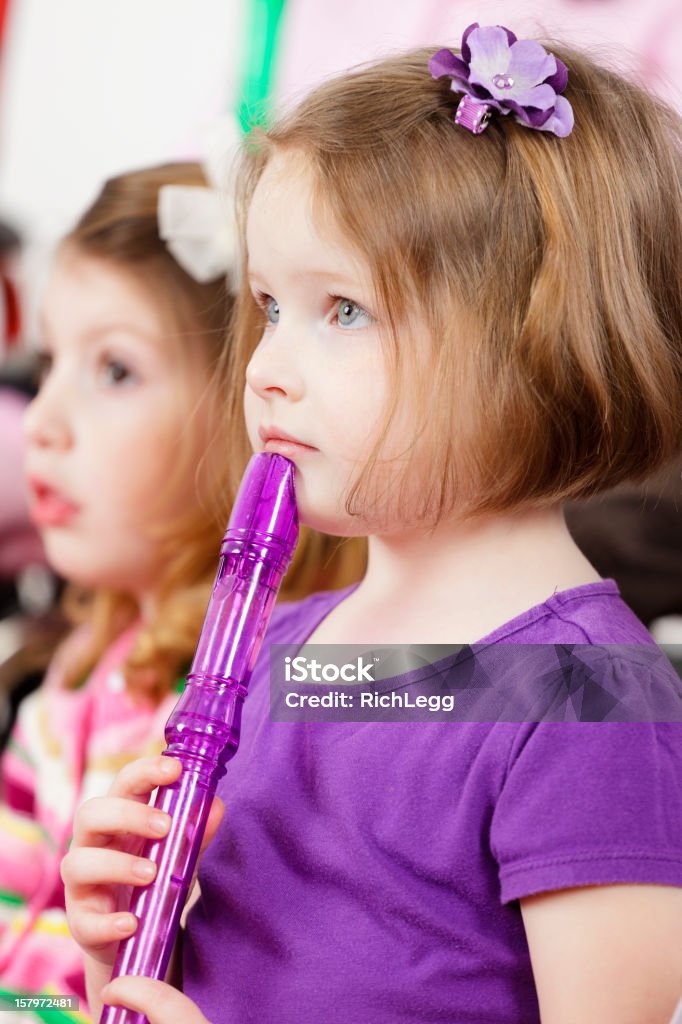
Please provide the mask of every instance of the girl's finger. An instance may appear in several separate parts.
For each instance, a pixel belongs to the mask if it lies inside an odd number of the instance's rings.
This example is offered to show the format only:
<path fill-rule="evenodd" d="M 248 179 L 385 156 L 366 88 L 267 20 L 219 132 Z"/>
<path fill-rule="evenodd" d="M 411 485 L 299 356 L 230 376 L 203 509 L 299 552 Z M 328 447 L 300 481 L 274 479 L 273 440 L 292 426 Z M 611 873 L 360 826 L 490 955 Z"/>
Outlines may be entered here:
<path fill-rule="evenodd" d="M 94 886 L 111 885 L 147 885 L 156 875 L 156 866 L 152 861 L 116 850 L 103 848 L 96 850 L 83 847 L 73 847 L 62 860 L 61 869 L 62 881 L 70 888 L 72 897 L 78 899 L 80 894 Z"/>
<path fill-rule="evenodd" d="M 106 915 L 84 911 L 70 915 L 69 920 L 69 929 L 76 942 L 83 947 L 94 953 L 122 940 L 133 934 L 137 927 L 137 919 L 132 913 L 117 913 Z"/>
<path fill-rule="evenodd" d="M 124 766 L 118 773 L 113 781 L 109 790 L 109 796 L 120 796 L 146 803 L 150 794 L 155 788 L 175 781 L 181 773 L 182 765 L 178 759 L 160 755 L 155 757 L 140 758 Z"/>
<path fill-rule="evenodd" d="M 124 1006 L 132 1010 L 145 1014 L 150 1024 L 210 1024 L 195 1004 L 187 997 L 171 986 L 163 982 L 138 976 L 125 976 L 114 979 L 103 988 L 100 994 L 105 1004 Z"/>
<path fill-rule="evenodd" d="M 165 812 L 123 797 L 108 796 L 90 798 L 81 805 L 74 821 L 74 845 L 78 847 L 106 846 L 113 835 L 132 835 L 148 838 L 159 838 L 167 834 L 171 821 L 170 816 Z"/>

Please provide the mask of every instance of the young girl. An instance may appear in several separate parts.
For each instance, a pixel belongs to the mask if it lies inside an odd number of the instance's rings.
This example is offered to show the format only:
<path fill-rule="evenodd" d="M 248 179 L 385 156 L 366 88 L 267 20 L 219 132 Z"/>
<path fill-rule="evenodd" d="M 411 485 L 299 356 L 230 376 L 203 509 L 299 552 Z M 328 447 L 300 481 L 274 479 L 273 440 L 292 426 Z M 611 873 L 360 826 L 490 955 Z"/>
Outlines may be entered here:
<path fill-rule="evenodd" d="M 163 749 L 163 730 L 193 655 L 216 568 L 220 541 L 229 507 L 216 514 L 211 499 L 230 494 L 224 477 L 229 458 L 244 466 L 246 454 L 213 424 L 216 403 L 230 386 L 215 377 L 214 367 L 227 343 L 226 326 L 233 302 L 224 267 L 198 281 L 178 263 L 161 238 L 157 209 L 168 187 L 206 195 L 206 180 L 199 165 L 179 163 L 127 174 L 110 181 L 59 248 L 42 306 L 42 384 L 26 415 L 27 467 L 33 519 L 41 530 L 50 562 L 61 575 L 92 593 L 87 604 L 76 609 L 81 622 L 54 659 L 42 688 L 24 702 L 2 768 L 3 802 L 0 806 L 0 1004 L 16 1008 L 15 997 L 37 994 L 85 996 L 82 955 L 66 928 L 60 864 L 72 836 L 74 811 L 81 800 L 105 792 L 117 771 L 128 761 Z M 325 578 L 345 584 L 355 575 L 351 550 L 335 554 L 329 541 L 307 536 L 284 587 L 285 595 L 300 597 Z M 85 1020 L 86 1005 L 81 1010 L 62 1019 Z"/>
<path fill-rule="evenodd" d="M 122 886 L 138 884 L 140 837 L 152 834 L 146 793 L 181 769 L 151 758 L 127 767 L 105 799 L 80 808 L 74 845 L 63 864 L 71 929 L 85 951 L 92 1003 L 124 1004 L 163 1024 L 456 1022 L 460 1024 L 667 1024 L 682 988 L 682 739 L 679 724 L 650 722 L 275 723 L 268 715 L 270 644 L 543 644 L 652 645 L 652 639 L 608 579 L 601 579 L 570 539 L 560 502 L 654 470 L 682 447 L 681 190 L 678 119 L 635 86 L 563 47 L 559 59 L 501 27 L 469 28 L 460 53 L 417 51 L 326 83 L 248 151 L 242 191 L 248 258 L 230 373 L 246 372 L 246 426 L 254 450 L 278 451 L 294 460 L 302 521 L 321 530 L 369 537 L 369 567 L 359 586 L 276 609 L 250 686 L 239 752 L 219 789 L 228 810 L 198 871 L 201 894 L 181 939 L 183 995 L 165 983 L 130 977 L 107 984 L 118 938 L 135 931 L 135 918 L 118 912 Z M 645 673 L 625 646 L 604 651 L 603 671 L 626 695 L 656 683 L 670 692 L 676 678 L 664 659 Z"/>

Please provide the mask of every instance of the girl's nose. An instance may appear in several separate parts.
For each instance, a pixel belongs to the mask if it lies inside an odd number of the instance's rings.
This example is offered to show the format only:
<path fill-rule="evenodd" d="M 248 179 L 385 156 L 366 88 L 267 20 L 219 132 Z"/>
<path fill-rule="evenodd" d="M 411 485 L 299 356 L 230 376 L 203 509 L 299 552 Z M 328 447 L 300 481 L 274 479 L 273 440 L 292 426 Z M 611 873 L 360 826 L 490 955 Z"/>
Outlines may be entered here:
<path fill-rule="evenodd" d="M 66 449 L 72 444 L 72 437 L 64 406 L 58 399 L 57 395 L 52 395 L 48 385 L 44 384 L 37 396 L 30 402 L 24 414 L 23 423 L 24 434 L 29 444 L 44 448 Z"/>
<path fill-rule="evenodd" d="M 293 345 L 284 345 L 280 339 L 271 336 L 263 340 L 255 351 L 247 367 L 246 375 L 247 385 L 260 397 L 266 400 L 276 395 L 285 396 L 291 401 L 298 401 L 303 397 L 304 389 L 303 377 L 298 367 L 299 361 Z"/>

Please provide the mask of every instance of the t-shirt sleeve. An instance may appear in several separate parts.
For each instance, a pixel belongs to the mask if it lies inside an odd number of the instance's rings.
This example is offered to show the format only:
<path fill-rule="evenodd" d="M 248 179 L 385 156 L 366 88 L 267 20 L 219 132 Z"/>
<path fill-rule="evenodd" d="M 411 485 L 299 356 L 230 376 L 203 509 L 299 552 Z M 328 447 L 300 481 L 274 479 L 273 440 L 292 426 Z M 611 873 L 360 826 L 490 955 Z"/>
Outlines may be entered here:
<path fill-rule="evenodd" d="M 544 722 L 521 724 L 511 745 L 507 771 L 491 819 L 490 846 L 498 863 L 502 904 L 536 893 L 578 886 L 624 883 L 655 883 L 682 887 L 682 723 L 633 722 Z"/>

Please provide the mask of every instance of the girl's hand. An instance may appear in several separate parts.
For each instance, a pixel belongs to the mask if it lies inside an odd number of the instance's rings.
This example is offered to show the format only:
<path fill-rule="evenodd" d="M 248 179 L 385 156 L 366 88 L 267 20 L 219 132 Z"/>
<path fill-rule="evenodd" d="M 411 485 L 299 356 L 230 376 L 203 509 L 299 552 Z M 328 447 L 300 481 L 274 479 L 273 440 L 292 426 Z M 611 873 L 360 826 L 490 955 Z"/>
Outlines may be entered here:
<path fill-rule="evenodd" d="M 133 886 L 143 886 L 152 881 L 156 869 L 152 862 L 140 856 L 145 840 L 159 838 L 168 833 L 171 820 L 169 815 L 147 806 L 150 793 L 157 787 L 174 782 L 182 772 L 181 762 L 174 758 L 159 756 L 139 759 L 125 766 L 114 779 L 107 796 L 88 800 L 81 805 L 75 817 L 72 845 L 62 862 L 61 873 L 64 882 L 67 917 L 72 935 L 86 955 L 107 968 L 113 967 L 119 941 L 132 935 L 137 927 L 137 919 L 127 911 Z M 199 857 L 214 835 L 222 815 L 223 804 L 217 797 L 211 809 Z"/>
<path fill-rule="evenodd" d="M 187 997 L 171 986 L 159 981 L 135 976 L 126 976 L 115 979 L 106 986 L 101 993 L 104 1003 L 128 1008 L 145 1014 L 150 1024 L 210 1024 L 195 1004 Z"/>

